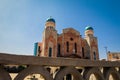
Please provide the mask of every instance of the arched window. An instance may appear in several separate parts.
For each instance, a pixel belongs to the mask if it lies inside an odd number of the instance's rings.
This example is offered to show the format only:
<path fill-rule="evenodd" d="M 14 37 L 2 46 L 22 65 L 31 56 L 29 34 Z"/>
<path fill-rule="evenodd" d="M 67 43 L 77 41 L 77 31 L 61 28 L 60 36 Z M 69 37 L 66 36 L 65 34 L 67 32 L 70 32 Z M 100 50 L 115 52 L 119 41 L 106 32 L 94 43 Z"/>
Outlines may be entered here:
<path fill-rule="evenodd" d="M 58 46 L 58 52 L 57 57 L 60 57 L 61 51 L 61 47 L 59 43 Z"/>
<path fill-rule="evenodd" d="M 52 55 L 52 49 L 53 48 L 49 47 L 49 57 L 53 56 Z"/>
<path fill-rule="evenodd" d="M 75 43 L 74 45 L 75 49 L 75 53 L 77 53 L 77 44 Z"/>
<path fill-rule="evenodd" d="M 67 47 L 66 51 L 69 52 L 69 42 L 66 42 L 66 47 Z"/>
<path fill-rule="evenodd" d="M 96 53 L 95 52 L 93 53 L 94 59 L 95 61 L 96 59 Z"/>
<path fill-rule="evenodd" d="M 82 47 L 82 55 L 84 59 L 84 47 Z"/>
<path fill-rule="evenodd" d="M 41 47 L 39 45 L 38 50 L 39 55 L 41 52 Z"/>

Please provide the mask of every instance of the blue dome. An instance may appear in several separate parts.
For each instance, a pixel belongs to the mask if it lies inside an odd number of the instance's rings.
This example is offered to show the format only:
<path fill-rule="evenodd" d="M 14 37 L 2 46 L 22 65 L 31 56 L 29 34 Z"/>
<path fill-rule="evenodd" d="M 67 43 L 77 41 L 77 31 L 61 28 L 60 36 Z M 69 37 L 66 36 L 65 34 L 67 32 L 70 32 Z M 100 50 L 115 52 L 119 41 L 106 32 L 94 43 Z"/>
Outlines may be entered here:
<path fill-rule="evenodd" d="M 50 17 L 50 18 L 47 19 L 46 22 L 54 22 L 55 24 L 55 19 L 54 19 Z"/>
<path fill-rule="evenodd" d="M 91 26 L 88 26 L 84 29 L 87 30 L 94 30 Z"/>

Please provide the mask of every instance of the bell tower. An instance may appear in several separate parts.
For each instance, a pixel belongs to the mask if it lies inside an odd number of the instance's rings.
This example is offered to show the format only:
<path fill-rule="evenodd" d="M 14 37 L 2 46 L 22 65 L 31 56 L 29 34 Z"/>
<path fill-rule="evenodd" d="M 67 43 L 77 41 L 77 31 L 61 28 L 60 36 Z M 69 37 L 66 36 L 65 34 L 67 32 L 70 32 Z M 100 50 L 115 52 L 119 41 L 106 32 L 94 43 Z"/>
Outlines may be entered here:
<path fill-rule="evenodd" d="M 47 19 L 45 24 L 45 28 L 43 33 L 43 37 L 42 44 L 43 42 L 43 47 L 42 51 L 41 56 L 48 57 L 56 57 L 57 55 L 57 32 L 55 28 L 56 26 L 55 20 L 54 19 L 50 17 L 50 18 Z"/>
<path fill-rule="evenodd" d="M 94 36 L 94 30 L 91 26 L 87 26 L 85 29 L 85 38 L 89 46 L 90 50 L 89 55 L 90 53 L 90 59 L 93 60 L 98 60 L 99 58 L 98 45 L 97 37 Z"/>

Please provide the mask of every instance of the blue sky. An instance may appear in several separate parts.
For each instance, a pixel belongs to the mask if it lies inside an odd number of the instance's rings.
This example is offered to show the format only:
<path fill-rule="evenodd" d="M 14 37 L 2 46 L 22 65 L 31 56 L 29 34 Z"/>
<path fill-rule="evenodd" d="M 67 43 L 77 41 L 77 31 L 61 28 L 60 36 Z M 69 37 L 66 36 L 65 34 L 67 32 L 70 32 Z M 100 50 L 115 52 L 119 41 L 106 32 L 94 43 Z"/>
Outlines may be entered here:
<path fill-rule="evenodd" d="M 120 1 L 118 0 L 0 0 L 0 52 L 15 54 L 28 55 L 33 55 L 33 50 L 35 41 L 36 42 L 40 42 L 42 39 L 42 33 L 44 29 L 44 25 L 46 20 L 49 16 L 52 16 L 56 21 L 56 28 L 58 31 L 58 33 L 61 33 L 63 28 L 72 27 L 79 31 L 83 38 L 84 38 L 84 31 L 86 26 L 89 25 L 93 27 L 94 29 L 95 34 L 98 38 L 99 50 L 100 58 L 106 58 L 105 49 L 104 47 L 107 46 L 109 51 L 116 52 L 120 52 L 120 5 Z"/>

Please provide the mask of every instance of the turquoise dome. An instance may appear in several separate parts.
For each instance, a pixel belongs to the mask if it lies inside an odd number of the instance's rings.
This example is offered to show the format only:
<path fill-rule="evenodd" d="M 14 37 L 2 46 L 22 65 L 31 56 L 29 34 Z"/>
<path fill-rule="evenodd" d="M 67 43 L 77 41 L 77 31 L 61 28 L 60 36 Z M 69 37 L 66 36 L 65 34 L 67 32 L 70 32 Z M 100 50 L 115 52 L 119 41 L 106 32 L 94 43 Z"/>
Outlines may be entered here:
<path fill-rule="evenodd" d="M 84 29 L 87 30 L 94 30 L 91 26 L 88 26 Z"/>
<path fill-rule="evenodd" d="M 54 22 L 55 24 L 55 19 L 54 19 L 50 17 L 50 18 L 47 19 L 46 22 Z"/>

